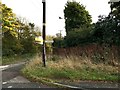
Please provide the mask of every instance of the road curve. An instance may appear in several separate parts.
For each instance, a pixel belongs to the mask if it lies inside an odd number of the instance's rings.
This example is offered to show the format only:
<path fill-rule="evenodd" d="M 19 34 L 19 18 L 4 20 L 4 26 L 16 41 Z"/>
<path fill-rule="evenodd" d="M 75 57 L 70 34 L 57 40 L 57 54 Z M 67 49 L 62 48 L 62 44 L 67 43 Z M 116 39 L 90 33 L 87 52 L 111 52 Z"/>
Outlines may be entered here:
<path fill-rule="evenodd" d="M 2 88 L 50 88 L 48 86 L 38 83 L 29 81 L 29 80 L 25 78 L 21 75 L 20 71 L 23 67 L 25 64 L 26 63 L 18 63 L 20 64 L 15 64 L 11 65 L 1 66 L 0 70 L 1 68 L 2 70 Z"/>

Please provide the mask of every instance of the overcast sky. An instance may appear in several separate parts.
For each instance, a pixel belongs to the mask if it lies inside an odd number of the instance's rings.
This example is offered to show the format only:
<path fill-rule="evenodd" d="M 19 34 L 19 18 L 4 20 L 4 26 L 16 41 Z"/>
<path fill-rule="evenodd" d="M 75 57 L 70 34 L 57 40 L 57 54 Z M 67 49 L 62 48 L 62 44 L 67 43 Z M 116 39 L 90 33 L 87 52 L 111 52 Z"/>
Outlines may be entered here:
<path fill-rule="evenodd" d="M 29 20 L 34 23 L 42 29 L 42 0 L 2 0 L 2 3 L 6 4 L 8 7 L 12 8 L 14 13 L 19 16 L 25 17 Z M 65 28 L 64 19 L 59 19 L 59 16 L 63 18 L 64 18 L 64 12 L 63 14 L 64 7 L 67 1 L 67 0 L 46 0 L 46 30 L 47 36 L 48 34 L 50 35 L 54 35 L 60 31 L 58 30 L 63 30 L 62 32 L 65 36 L 65 34 L 64 30 L 65 32 L 64 26 Z M 110 11 L 110 5 L 108 3 L 109 0 L 77 0 L 75 1 L 79 2 L 85 6 L 86 6 L 86 10 L 88 10 L 90 15 L 92 16 L 93 23 L 94 21 L 95 23 L 98 19 L 98 16 L 101 15 L 108 15 Z M 70 1 L 72 0 L 69 0 Z"/>

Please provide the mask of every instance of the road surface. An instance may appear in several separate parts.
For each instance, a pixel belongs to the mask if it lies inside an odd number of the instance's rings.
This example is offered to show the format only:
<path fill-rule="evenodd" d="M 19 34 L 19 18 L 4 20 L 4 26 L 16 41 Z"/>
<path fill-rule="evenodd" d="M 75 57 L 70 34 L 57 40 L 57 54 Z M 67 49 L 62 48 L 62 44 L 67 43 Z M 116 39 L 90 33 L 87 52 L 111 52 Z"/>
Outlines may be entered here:
<path fill-rule="evenodd" d="M 29 80 L 25 78 L 21 75 L 20 70 L 23 68 L 24 64 L 25 63 L 19 63 L 21 64 L 17 64 L 2 66 L 1 70 L 2 68 L 2 88 L 50 88 L 48 86 L 38 83 L 29 81 Z"/>

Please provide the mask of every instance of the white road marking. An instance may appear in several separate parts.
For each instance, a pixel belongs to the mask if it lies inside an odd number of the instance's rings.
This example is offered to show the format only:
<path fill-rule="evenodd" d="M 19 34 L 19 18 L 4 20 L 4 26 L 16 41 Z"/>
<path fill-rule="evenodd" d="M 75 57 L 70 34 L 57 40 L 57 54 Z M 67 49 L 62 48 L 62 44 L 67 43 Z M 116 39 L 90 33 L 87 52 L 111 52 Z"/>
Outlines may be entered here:
<path fill-rule="evenodd" d="M 2 84 L 5 85 L 3 84 L 7 84 L 7 82 L 3 82 Z"/>
<path fill-rule="evenodd" d="M 62 84 L 58 83 L 55 83 L 53 84 L 58 85 L 71 88 L 80 88 L 78 87 L 67 85 Z"/>
<path fill-rule="evenodd" d="M 8 86 L 8 88 L 12 88 L 12 86 Z"/>
<path fill-rule="evenodd" d="M 0 66 L 0 71 L 3 70 L 5 70 L 12 67 L 18 66 L 26 63 L 24 62 L 22 62 L 17 64 L 13 64 L 2 66 Z"/>
<path fill-rule="evenodd" d="M 79 87 L 68 85 L 57 83 L 52 83 L 55 85 L 66 87 L 76 89 L 88 90 L 89 89 L 84 89 L 81 87 Z"/>
<path fill-rule="evenodd" d="M 6 66 L 0 66 L 0 70 L 3 70 L 9 67 L 9 65 L 4 65 Z"/>
<path fill-rule="evenodd" d="M 11 83 L 30 83 L 30 81 L 25 78 L 21 76 L 18 76 L 6 82 Z"/>

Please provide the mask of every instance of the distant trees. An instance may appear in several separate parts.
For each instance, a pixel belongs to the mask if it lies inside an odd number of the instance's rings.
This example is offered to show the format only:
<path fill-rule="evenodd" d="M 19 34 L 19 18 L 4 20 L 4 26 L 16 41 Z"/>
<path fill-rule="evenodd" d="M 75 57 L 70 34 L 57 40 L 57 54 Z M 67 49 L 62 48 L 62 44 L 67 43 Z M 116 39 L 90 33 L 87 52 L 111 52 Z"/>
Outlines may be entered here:
<path fill-rule="evenodd" d="M 117 44 L 118 46 L 120 39 L 120 30 L 116 29 L 119 27 L 117 27 L 117 23 L 114 18 L 109 17 L 105 17 L 101 16 L 100 17 L 99 21 L 95 24 L 95 31 L 93 36 L 96 36 L 93 38 L 97 40 L 95 41 L 101 43 L 106 43 L 112 45 L 113 44 Z"/>
<path fill-rule="evenodd" d="M 37 48 L 36 46 L 38 45 L 35 45 L 35 40 L 34 40 L 37 35 L 38 37 L 37 33 L 38 35 L 38 31 L 36 32 L 35 28 L 36 30 L 34 23 L 32 23 L 28 22 L 25 18 L 18 18 L 20 17 L 17 18 L 19 23 L 21 24 L 18 30 L 18 35 L 19 33 L 18 37 L 20 38 L 18 38 L 21 44 L 22 44 L 23 50 L 20 52 L 25 53 L 32 53 L 36 52 Z M 26 22 L 23 22 L 24 21 Z M 40 30 L 39 31 L 40 33 Z"/>
<path fill-rule="evenodd" d="M 5 4 L 2 4 L 2 19 L 3 25 L 2 23 L 2 28 L 3 32 L 2 30 L 3 34 L 4 36 L 4 34 L 9 32 L 12 36 L 18 36 L 15 34 L 17 34 L 16 30 L 19 26 L 19 24 L 16 20 L 15 15 L 12 11 L 12 9 L 7 7 Z"/>
<path fill-rule="evenodd" d="M 114 30 L 115 30 L 117 38 L 115 39 L 117 39 L 116 42 L 119 46 L 120 44 L 120 1 L 118 2 L 111 3 L 111 13 L 110 14 L 114 21 L 116 22 Z M 112 17 L 112 15 L 113 15 L 113 16 Z"/>
<path fill-rule="evenodd" d="M 41 35 L 40 28 L 37 27 L 33 24 L 35 23 L 31 23 L 24 18 L 18 17 L 13 13 L 11 8 L 9 8 L 4 4 L 0 3 L 0 6 L 2 6 L 2 15 L 3 13 L 2 18 L 2 51 L 3 55 L 7 55 L 8 57 L 8 55 L 21 54 L 30 53 L 34 53 L 39 51 L 38 48 L 41 45 L 36 45 L 35 42 L 35 37 Z"/>
<path fill-rule="evenodd" d="M 67 34 L 71 31 L 73 31 L 77 28 L 78 29 L 84 26 L 89 27 L 92 21 L 91 18 L 91 16 L 90 16 L 88 11 L 84 9 L 86 8 L 81 4 L 75 1 L 69 2 L 71 1 L 68 1 L 65 6 L 64 13 L 65 20 L 65 24 L 66 34 L 69 35 Z"/>
<path fill-rule="evenodd" d="M 91 16 L 90 16 L 88 11 L 87 11 L 83 5 L 75 1 L 69 2 L 71 1 L 68 1 L 65 6 L 64 12 L 65 24 L 66 34 L 65 38 L 60 38 L 60 36 L 58 33 L 57 36 L 59 36 L 54 39 L 54 43 L 53 46 L 60 47 L 67 47 L 76 46 L 82 43 L 90 41 L 89 40 L 89 38 L 92 34 L 92 26 L 91 22 L 92 22 Z"/>
<path fill-rule="evenodd" d="M 84 6 L 79 3 L 72 1 L 71 3 L 69 0 L 65 6 L 64 12 L 65 20 L 65 25 L 66 33 L 67 33 L 65 37 L 61 39 L 58 37 L 54 39 L 54 44 L 52 44 L 56 47 L 71 47 L 78 46 L 82 44 L 85 45 L 85 44 L 94 43 L 101 44 L 116 45 L 120 45 L 120 2 L 110 3 L 111 9 L 111 11 L 108 16 L 100 15 L 99 14 L 98 21 L 95 23 L 91 24 L 91 16 L 90 16 L 88 11 L 86 11 Z"/>
<path fill-rule="evenodd" d="M 114 16 L 115 16 L 115 18 L 120 20 L 120 1 L 118 2 L 109 3 L 112 5 L 110 5 L 111 11 L 111 13 L 110 14 Z"/>
<path fill-rule="evenodd" d="M 66 32 L 67 34 L 64 40 L 65 44 L 64 43 L 65 47 L 67 46 L 71 47 L 72 46 L 76 46 L 82 43 L 88 42 L 88 38 L 90 37 L 92 33 L 91 28 L 92 25 L 91 24 L 92 20 L 90 15 L 88 11 L 87 11 L 83 5 L 75 1 L 70 2 L 69 0 L 65 6 L 64 12 L 65 20 L 66 27 L 64 28 L 66 28 Z"/>
<path fill-rule="evenodd" d="M 109 15 L 108 16 L 100 15 L 99 18 L 98 22 L 95 24 L 95 31 L 93 36 L 96 36 L 93 38 L 97 40 L 95 41 L 101 43 L 106 43 L 111 45 L 115 44 L 113 45 L 120 45 L 120 13 L 119 15 L 120 11 L 120 2 L 114 2 L 116 3 L 111 3 L 111 11 Z"/>
<path fill-rule="evenodd" d="M 92 37 L 93 33 L 94 33 L 92 29 L 92 26 L 88 28 L 87 27 L 83 27 L 78 29 L 74 29 L 74 31 L 69 32 L 69 33 L 64 39 L 65 45 L 64 43 L 65 47 L 69 47 L 78 46 L 82 44 L 86 44 L 91 43 L 93 42 Z"/>
<path fill-rule="evenodd" d="M 18 40 L 17 39 L 17 35 L 18 37 L 17 32 L 18 27 L 19 29 L 19 24 L 16 20 L 15 15 L 12 11 L 12 9 L 7 7 L 6 5 L 1 3 L 2 9 L 2 37 L 3 51 L 3 55 L 6 54 L 6 55 L 15 53 L 19 52 L 19 51 L 21 48 L 21 46 Z"/>

